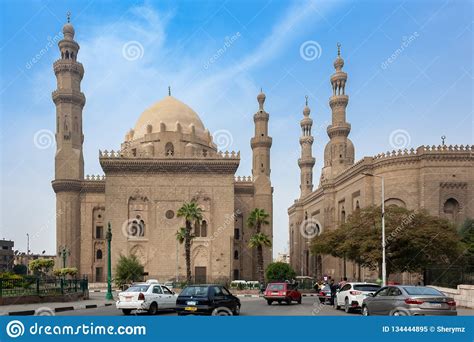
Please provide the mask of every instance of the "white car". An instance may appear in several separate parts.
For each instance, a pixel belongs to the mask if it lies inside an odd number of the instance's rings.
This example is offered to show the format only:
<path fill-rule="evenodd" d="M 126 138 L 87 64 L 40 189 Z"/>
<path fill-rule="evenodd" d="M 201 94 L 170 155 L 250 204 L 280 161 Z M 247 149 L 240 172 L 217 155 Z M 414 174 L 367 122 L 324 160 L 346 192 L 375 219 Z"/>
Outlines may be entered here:
<path fill-rule="evenodd" d="M 122 310 L 125 315 L 129 315 L 132 310 L 143 311 L 148 311 L 149 314 L 154 315 L 160 310 L 165 309 L 176 309 L 176 303 L 177 295 L 167 287 L 158 283 L 156 280 L 149 280 L 145 283 L 140 283 L 132 284 L 125 292 L 120 292 L 118 296 L 119 298 L 116 304 L 116 308 Z"/>
<path fill-rule="evenodd" d="M 345 312 L 348 313 L 356 309 L 361 309 L 363 301 L 368 295 L 370 293 L 374 293 L 380 289 L 380 285 L 373 283 L 347 282 L 337 291 L 336 296 L 334 302 L 334 307 L 337 309 L 344 307 Z"/>

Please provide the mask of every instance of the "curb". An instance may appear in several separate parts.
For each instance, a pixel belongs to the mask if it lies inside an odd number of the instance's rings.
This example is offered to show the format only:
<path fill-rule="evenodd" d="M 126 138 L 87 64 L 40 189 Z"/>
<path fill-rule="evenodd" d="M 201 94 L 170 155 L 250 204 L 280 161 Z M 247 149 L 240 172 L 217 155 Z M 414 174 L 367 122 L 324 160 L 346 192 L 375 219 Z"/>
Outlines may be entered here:
<path fill-rule="evenodd" d="M 113 305 L 113 303 L 103 303 L 101 304 L 94 304 L 78 305 L 74 306 L 58 307 L 54 308 L 54 312 L 60 312 L 71 311 L 89 309 L 95 309 L 101 307 L 105 307 Z M 0 311 L 0 316 L 2 315 L 15 316 L 28 316 L 35 315 L 35 310 L 24 310 L 22 311 L 17 311 L 5 312 L 1 313 Z"/>

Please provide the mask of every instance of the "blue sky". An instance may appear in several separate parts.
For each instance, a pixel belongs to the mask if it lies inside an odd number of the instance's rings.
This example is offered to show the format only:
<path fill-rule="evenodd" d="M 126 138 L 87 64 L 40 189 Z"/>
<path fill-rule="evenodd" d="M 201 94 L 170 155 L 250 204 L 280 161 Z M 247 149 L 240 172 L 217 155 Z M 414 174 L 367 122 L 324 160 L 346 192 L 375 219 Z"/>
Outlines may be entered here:
<path fill-rule="evenodd" d="M 57 46 L 48 42 L 57 39 L 69 9 L 76 32 L 76 39 L 81 46 L 78 59 L 84 65 L 85 74 L 82 86 L 87 99 L 83 117 L 85 139 L 84 146 L 86 174 L 102 174 L 98 159 L 98 149 L 118 149 L 127 130 L 133 127 L 141 112 L 167 94 L 167 87 L 171 84 L 173 95 L 194 108 L 211 132 L 224 134 L 225 149 L 241 150 L 242 159 L 238 175 L 250 175 L 251 163 L 250 139 L 254 130 L 252 116 L 257 109 L 256 96 L 262 86 L 267 96 L 266 109 L 270 114 L 269 131 L 273 138 L 272 157 L 272 180 L 274 187 L 274 253 L 287 250 L 287 209 L 299 195 L 298 141 L 305 95 L 309 96 L 315 141 L 313 151 L 316 161 L 314 180 L 318 184 L 330 113 L 328 99 L 331 94 L 329 79 L 332 74 L 337 42 L 341 42 L 348 80 L 346 91 L 349 96 L 347 119 L 352 125 L 351 138 L 355 145 L 357 159 L 400 147 L 439 144 L 444 134 L 448 144 L 473 144 L 472 2 L 468 1 L 225 1 L 2 1 L 0 5 L 1 117 L 1 238 L 14 239 L 16 249 L 26 250 L 26 233 L 30 234 L 32 252 L 55 253 L 55 198 L 50 183 L 54 173 L 54 152 L 55 107 L 50 97 L 56 83 L 51 64 L 58 58 Z M 138 58 L 126 50 L 126 46 L 138 47 Z M 232 42 L 223 53 L 217 53 L 230 38 Z M 305 55 L 312 48 L 316 55 Z"/>

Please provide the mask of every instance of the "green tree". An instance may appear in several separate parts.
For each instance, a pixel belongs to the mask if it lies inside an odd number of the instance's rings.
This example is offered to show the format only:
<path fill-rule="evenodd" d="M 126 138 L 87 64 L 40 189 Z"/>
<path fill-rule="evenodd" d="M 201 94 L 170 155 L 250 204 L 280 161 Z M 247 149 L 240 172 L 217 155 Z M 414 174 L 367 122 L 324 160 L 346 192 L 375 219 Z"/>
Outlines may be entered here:
<path fill-rule="evenodd" d="M 474 268 L 474 219 L 468 218 L 460 226 L 458 232 L 461 239 L 461 242 L 463 246 L 463 250 L 465 255 L 464 261 L 467 267 L 468 271 L 472 272 Z"/>
<path fill-rule="evenodd" d="M 125 284 L 126 284 L 138 281 L 142 279 L 144 271 L 144 266 L 139 262 L 138 258 L 134 255 L 128 257 L 121 255 L 120 256 L 116 266 L 115 273 L 115 283 L 120 287 Z"/>
<path fill-rule="evenodd" d="M 18 264 L 13 266 L 13 273 L 17 274 L 18 275 L 26 275 L 28 269 L 26 265 L 22 264 Z"/>
<path fill-rule="evenodd" d="M 34 274 L 38 276 L 44 276 L 53 268 L 55 263 L 54 259 L 49 259 L 42 258 L 38 259 L 32 260 L 29 263 L 29 268 L 33 273 Z"/>
<path fill-rule="evenodd" d="M 264 276 L 264 270 L 263 249 L 271 247 L 272 243 L 269 237 L 265 234 L 261 232 L 262 227 L 269 224 L 269 214 L 263 209 L 255 208 L 250 214 L 247 220 L 247 226 L 255 230 L 254 235 L 250 239 L 248 245 L 251 248 L 255 248 L 257 251 L 257 271 L 259 279 L 259 282 L 263 284 L 265 280 Z"/>
<path fill-rule="evenodd" d="M 268 265 L 266 271 L 266 277 L 268 282 L 285 281 L 294 279 L 296 275 L 296 273 L 290 265 L 286 263 L 280 262 L 273 262 Z"/>
<path fill-rule="evenodd" d="M 455 227 L 446 220 L 430 215 L 424 211 L 415 212 L 395 206 L 388 206 L 385 210 L 386 244 L 387 274 L 398 272 L 420 272 L 427 267 L 441 264 L 448 265 L 458 259 L 462 251 L 460 240 L 456 233 Z M 327 254 L 337 257 L 341 257 L 345 255 L 347 259 L 357 262 L 362 266 L 373 270 L 378 268 L 380 275 L 381 271 L 382 255 L 381 211 L 380 207 L 371 206 L 355 212 L 349 216 L 348 220 L 337 229 L 324 232 L 313 239 L 311 249 L 313 254 Z"/>
<path fill-rule="evenodd" d="M 180 238 L 184 235 L 183 240 L 185 249 L 186 271 L 186 278 L 188 284 L 192 283 L 191 264 L 191 249 L 192 231 L 193 225 L 199 224 L 202 220 L 202 209 L 193 201 L 188 203 L 184 203 L 177 213 L 177 216 L 185 219 L 184 234 L 182 234 L 182 228 L 178 232 L 176 237 L 180 242 Z"/>

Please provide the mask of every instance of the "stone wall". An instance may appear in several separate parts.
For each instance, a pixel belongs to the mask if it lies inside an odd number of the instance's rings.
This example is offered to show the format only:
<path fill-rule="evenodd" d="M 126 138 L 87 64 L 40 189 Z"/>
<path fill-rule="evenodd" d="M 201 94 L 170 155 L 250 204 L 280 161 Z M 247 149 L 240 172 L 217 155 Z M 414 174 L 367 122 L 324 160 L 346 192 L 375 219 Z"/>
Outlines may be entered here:
<path fill-rule="evenodd" d="M 458 307 L 464 307 L 474 309 L 474 285 L 458 285 L 456 289 L 441 287 L 434 286 L 430 286 L 442 292 L 446 295 L 454 298 Z"/>

